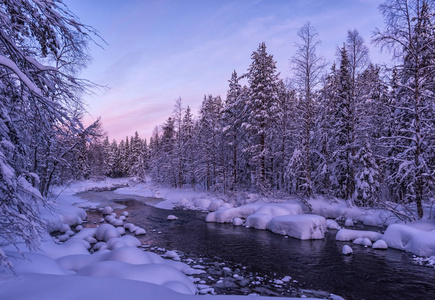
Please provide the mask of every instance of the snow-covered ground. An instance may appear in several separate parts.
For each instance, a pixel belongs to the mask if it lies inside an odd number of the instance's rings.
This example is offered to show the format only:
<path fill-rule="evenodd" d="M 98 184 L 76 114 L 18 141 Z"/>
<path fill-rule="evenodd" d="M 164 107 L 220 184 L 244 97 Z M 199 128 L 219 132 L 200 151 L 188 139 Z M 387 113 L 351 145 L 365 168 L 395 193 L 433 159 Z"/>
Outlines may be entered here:
<path fill-rule="evenodd" d="M 54 210 L 40 208 L 50 232 L 59 231 L 63 233 L 56 238 L 46 234 L 37 252 L 30 252 L 22 245 L 18 245 L 18 249 L 11 245 L 0 248 L 9 258 L 14 267 L 15 276 L 7 267 L 0 267 L 0 299 L 76 299 L 82 297 L 89 297 L 97 299 L 142 299 L 145 294 L 150 299 L 192 299 L 199 289 L 194 276 L 202 271 L 180 262 L 176 252 L 171 251 L 165 252 L 166 259 L 154 253 L 139 249 L 140 242 L 134 235 L 146 234 L 146 228 L 140 228 L 128 222 L 128 213 L 117 215 L 109 208 L 101 209 L 105 216 L 104 223 L 97 228 L 84 228 L 80 225 L 87 216 L 83 208 L 96 208 L 99 204 L 86 201 L 73 194 L 96 188 L 105 189 L 122 185 L 129 185 L 118 189 L 115 193 L 164 198 L 155 206 L 167 209 L 178 207 L 208 211 L 207 222 L 231 223 L 259 229 L 267 229 L 280 234 L 302 239 L 322 238 L 325 230 L 338 230 L 336 239 L 379 249 L 390 247 L 407 251 L 427 258 L 421 258 L 428 266 L 435 261 L 435 219 L 426 219 L 406 224 L 399 221 L 387 211 L 350 208 L 344 202 L 321 199 L 311 200 L 313 212 L 307 215 L 307 209 L 297 200 L 258 199 L 249 195 L 240 201 L 229 201 L 224 197 L 187 189 L 162 188 L 149 183 L 137 183 L 130 179 L 113 180 L 109 179 L 103 181 L 74 182 L 67 187 L 57 188 L 49 203 Z M 389 225 L 384 233 L 372 231 L 359 231 L 350 229 L 355 222 L 361 222 L 367 225 Z M 207 299 L 246 299 L 242 296 L 201 296 Z M 340 227 L 335 220 L 345 220 L 346 229 Z M 352 254 L 351 246 L 343 248 L 343 254 Z M 248 204 L 236 205 L 243 202 Z"/>
<path fill-rule="evenodd" d="M 176 251 L 167 251 L 163 256 L 140 249 L 140 242 L 134 235 L 146 234 L 146 230 L 128 222 L 128 213 L 117 214 L 109 207 L 100 210 L 105 216 L 104 223 L 96 228 L 85 228 L 81 225 L 86 218 L 86 212 L 80 207 L 89 208 L 99 207 L 98 203 L 86 202 L 73 194 L 97 187 L 102 189 L 132 183 L 128 180 L 107 180 L 98 182 L 74 182 L 66 188 L 57 188 L 56 195 L 49 200 L 52 210 L 41 207 L 41 212 L 48 225 L 48 231 L 44 236 L 38 251 L 30 252 L 23 244 L 3 246 L 0 250 L 5 253 L 14 267 L 13 271 L 5 266 L 0 267 L 0 299 L 77 299 L 81 298 L 104 299 L 173 299 L 196 299 L 199 290 L 204 291 L 204 286 L 198 284 L 194 276 L 204 272 L 179 261 Z M 138 195 L 167 197 L 161 206 L 169 208 L 177 204 L 176 192 L 169 189 L 155 189 L 151 186 L 135 186 L 123 189 L 121 193 L 140 194 Z M 200 206 L 206 194 L 200 194 L 190 191 L 184 191 L 180 194 Z M 204 295 L 204 299 L 245 299 L 245 296 L 216 296 Z M 48 233 L 57 231 L 62 232 L 56 239 Z M 206 199 L 211 203 L 217 199 L 212 197 Z M 200 209 L 208 209 L 203 205 Z"/>

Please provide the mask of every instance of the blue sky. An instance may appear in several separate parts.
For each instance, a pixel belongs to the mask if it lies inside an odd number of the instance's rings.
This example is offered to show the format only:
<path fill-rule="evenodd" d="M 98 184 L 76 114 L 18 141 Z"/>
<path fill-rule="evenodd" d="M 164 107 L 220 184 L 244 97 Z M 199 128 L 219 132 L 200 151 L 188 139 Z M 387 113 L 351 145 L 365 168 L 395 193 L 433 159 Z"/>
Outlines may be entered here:
<path fill-rule="evenodd" d="M 97 29 L 108 44 L 104 49 L 94 46 L 89 47 L 94 60 L 81 76 L 102 85 L 110 86 L 108 90 L 97 91 L 95 96 L 85 96 L 89 112 L 85 121 L 89 123 L 100 115 L 109 137 L 119 140 L 138 131 L 141 137 L 149 138 L 155 125 L 161 125 L 172 113 L 176 98 L 181 97 L 184 105 L 189 105 L 196 114 L 205 94 L 221 95 L 225 99 L 229 79 L 234 68 L 240 75 L 246 71 L 251 61 L 250 57 L 261 42 L 265 42 L 269 53 L 273 55 L 282 78 L 290 77 L 289 59 L 295 54 L 296 31 L 308 21 L 318 30 L 322 44 L 318 51 L 330 62 L 334 61 L 337 46 L 341 46 L 346 39 L 347 31 L 357 29 L 364 38 L 370 49 L 372 62 L 386 62 L 388 55 L 380 54 L 378 49 L 370 45 L 370 38 L 375 27 L 383 28 L 383 20 L 377 8 L 381 1 L 369 0 L 250 0 L 183 0 L 65 0 L 66 5 L 77 15 L 82 22 Z"/>

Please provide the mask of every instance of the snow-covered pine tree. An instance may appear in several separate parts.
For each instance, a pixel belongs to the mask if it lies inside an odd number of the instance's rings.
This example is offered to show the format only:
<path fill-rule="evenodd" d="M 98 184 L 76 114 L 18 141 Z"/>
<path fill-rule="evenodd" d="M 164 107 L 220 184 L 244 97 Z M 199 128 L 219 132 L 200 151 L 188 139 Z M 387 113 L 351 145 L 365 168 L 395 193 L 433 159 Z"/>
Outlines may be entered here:
<path fill-rule="evenodd" d="M 175 150 L 174 152 L 176 141 L 175 122 L 173 118 L 170 116 L 162 127 L 161 147 L 161 151 L 159 154 L 158 163 L 160 170 L 160 181 L 173 187 L 177 187 L 177 175 L 174 156 L 176 155 Z"/>
<path fill-rule="evenodd" d="M 378 201 L 379 185 L 379 168 L 371 149 L 370 143 L 366 141 L 362 148 L 360 148 L 356 156 L 355 161 L 357 171 L 355 177 L 355 189 L 353 197 L 354 203 L 358 206 L 373 207 Z"/>
<path fill-rule="evenodd" d="M 196 150 L 195 146 L 194 133 L 195 125 L 192 113 L 190 107 L 188 106 L 185 111 L 182 122 L 181 130 L 182 142 L 182 148 L 183 156 L 184 160 L 182 162 L 184 173 L 184 178 L 185 182 L 191 185 L 191 187 L 195 187 L 196 183 L 195 170 Z"/>
<path fill-rule="evenodd" d="M 235 69 L 229 81 L 229 87 L 226 98 L 222 118 L 222 122 L 226 156 L 227 154 L 227 163 L 225 167 L 229 178 L 227 185 L 230 190 L 237 190 L 240 184 L 239 179 L 240 158 L 244 142 L 244 132 L 241 125 L 246 119 L 245 106 L 245 98 L 242 93 L 242 88 L 239 82 L 239 78 Z"/>
<path fill-rule="evenodd" d="M 120 177 L 121 176 L 120 163 L 120 150 L 117 142 L 114 138 L 110 146 L 110 155 L 108 159 L 109 160 L 111 165 L 110 176 L 114 178 Z"/>
<path fill-rule="evenodd" d="M 222 115 L 223 104 L 220 96 L 214 97 L 210 95 L 204 97 L 200 111 L 200 114 L 198 124 L 198 146 L 199 158 L 196 165 L 196 178 L 202 183 L 205 190 L 210 190 L 218 182 L 218 179 L 222 174 L 223 169 L 222 158 L 223 153 L 219 153 L 218 150 L 222 142 L 221 113 Z M 223 182 L 220 179 L 219 182 Z"/>
<path fill-rule="evenodd" d="M 279 74 L 276 70 L 276 63 L 272 55 L 268 54 L 266 50 L 266 45 L 263 41 L 259 47 L 251 56 L 252 61 L 247 74 L 250 89 L 249 100 L 247 106 L 249 115 L 245 127 L 249 132 L 249 145 L 245 151 L 250 152 L 253 178 L 253 183 L 259 192 L 267 192 L 270 186 L 270 180 L 268 172 L 268 161 L 271 155 L 270 150 L 271 128 L 277 126 L 277 120 L 276 116 L 279 111 Z"/>
<path fill-rule="evenodd" d="M 111 172 L 113 167 L 113 162 L 112 155 L 111 150 L 112 152 L 110 141 L 109 143 L 109 138 L 107 135 L 104 139 L 102 146 L 103 148 L 103 159 L 102 172 L 103 176 L 111 176 Z"/>
<path fill-rule="evenodd" d="M 341 198 L 348 199 L 352 197 L 354 190 L 354 176 L 353 153 L 355 152 L 354 145 L 354 120 L 355 104 L 352 97 L 352 86 L 350 74 L 350 66 L 347 51 L 344 45 L 340 50 L 341 61 L 337 79 L 337 90 L 335 103 L 335 117 L 333 130 L 335 131 L 334 143 L 335 147 L 333 150 L 333 171 L 335 175 L 337 186 L 333 187 L 336 196 Z"/>
<path fill-rule="evenodd" d="M 130 164 L 129 176 L 136 176 L 140 178 L 144 178 L 145 171 L 143 151 L 143 143 L 139 136 L 138 132 L 136 131 L 131 143 Z"/>
<path fill-rule="evenodd" d="M 285 190 L 287 185 L 285 178 L 286 166 L 287 166 L 296 143 L 296 128 L 298 127 L 296 115 L 296 107 L 297 103 L 296 98 L 296 92 L 288 87 L 282 80 L 279 86 L 279 107 L 280 111 L 277 129 L 274 135 L 273 146 L 272 144 L 274 156 L 272 170 L 272 183 L 274 188 L 278 190 Z"/>
<path fill-rule="evenodd" d="M 383 31 L 377 30 L 374 41 L 382 46 L 392 50 L 393 56 L 400 62 L 396 67 L 399 80 L 394 107 L 394 121 L 395 125 L 391 136 L 386 138 L 397 150 L 397 154 L 387 158 L 397 163 L 399 168 L 393 169 L 389 176 L 390 181 L 396 183 L 395 187 L 402 187 L 404 191 L 403 202 L 415 202 L 418 217 L 423 218 L 423 202 L 433 196 L 434 170 L 433 159 L 434 146 L 435 114 L 434 104 L 435 96 L 435 82 L 434 78 L 435 70 L 435 33 L 434 29 L 435 19 L 435 2 L 431 0 L 417 0 L 413 1 L 399 0 L 387 0 L 379 7 L 385 19 L 386 25 Z"/>
<path fill-rule="evenodd" d="M 335 136 L 335 126 L 336 118 L 335 120 L 338 96 L 337 98 L 338 86 L 338 71 L 334 62 L 329 73 L 325 80 L 324 79 L 323 87 L 320 91 L 316 110 L 317 114 L 313 138 L 314 150 L 314 166 L 313 179 L 316 192 L 327 195 L 333 195 L 332 191 L 332 187 L 338 185 L 333 166 L 333 155 L 336 147 Z"/>
<path fill-rule="evenodd" d="M 304 155 L 300 149 L 296 148 L 293 153 L 288 163 L 285 174 L 285 177 L 288 182 L 289 191 L 290 193 L 299 194 L 297 193 L 304 194 L 300 191 L 304 191 L 300 187 L 306 183 L 304 162 L 305 158 Z"/>

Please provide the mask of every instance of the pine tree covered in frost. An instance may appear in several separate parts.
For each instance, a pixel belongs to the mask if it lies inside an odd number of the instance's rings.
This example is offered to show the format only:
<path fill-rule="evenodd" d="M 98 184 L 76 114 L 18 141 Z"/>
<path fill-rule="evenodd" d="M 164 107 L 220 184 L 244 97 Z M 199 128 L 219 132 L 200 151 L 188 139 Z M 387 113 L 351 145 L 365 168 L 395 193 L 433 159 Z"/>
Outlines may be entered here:
<path fill-rule="evenodd" d="M 352 97 L 351 79 L 349 69 L 349 61 L 347 51 L 344 45 L 340 50 L 341 60 L 337 80 L 337 91 L 335 105 L 335 123 L 333 128 L 335 132 L 333 154 L 333 164 L 336 182 L 334 189 L 337 197 L 348 199 L 352 196 L 354 189 L 354 168 L 353 164 L 354 142 L 354 129 L 353 125 L 354 107 L 354 103 Z"/>
<path fill-rule="evenodd" d="M 377 201 L 378 197 L 379 189 L 379 168 L 372 152 L 371 147 L 369 142 L 365 142 L 364 146 L 360 148 L 357 154 L 355 159 L 355 163 L 359 171 L 355 174 L 355 191 L 353 196 L 354 202 L 357 206 L 374 206 Z"/>
<path fill-rule="evenodd" d="M 271 131 L 271 127 L 276 126 L 276 116 L 278 112 L 279 94 L 279 75 L 276 71 L 276 63 L 271 55 L 267 53 L 264 41 L 259 47 L 251 56 L 252 61 L 248 71 L 248 77 L 250 93 L 247 105 L 249 115 L 246 124 L 246 128 L 249 132 L 249 137 L 250 141 L 247 150 L 251 155 L 251 170 L 254 184 L 260 192 L 265 192 L 270 187 L 270 183 L 268 175 L 268 165 L 267 163 L 271 156 L 269 143 L 271 138 L 269 134 Z"/>

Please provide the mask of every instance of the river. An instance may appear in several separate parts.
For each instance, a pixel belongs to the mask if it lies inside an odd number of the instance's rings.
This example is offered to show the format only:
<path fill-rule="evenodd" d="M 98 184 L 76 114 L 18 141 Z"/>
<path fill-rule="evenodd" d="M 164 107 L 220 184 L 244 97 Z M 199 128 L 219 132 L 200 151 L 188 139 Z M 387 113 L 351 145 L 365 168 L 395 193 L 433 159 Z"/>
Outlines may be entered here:
<path fill-rule="evenodd" d="M 116 194 L 112 192 L 105 192 L 104 198 L 125 208 L 130 214 L 128 221 L 146 229 L 148 233 L 141 238 L 141 242 L 151 248 L 162 248 L 181 251 L 186 257 L 200 258 L 209 261 L 216 261 L 234 268 L 239 267 L 240 271 L 257 277 L 278 278 L 290 275 L 295 282 L 295 287 L 304 289 L 325 291 L 342 296 L 346 299 L 435 299 L 435 269 L 418 265 L 412 262 L 412 255 L 395 249 L 376 250 L 358 245 L 351 245 L 354 251 L 352 256 L 344 256 L 341 252 L 344 243 L 335 240 L 336 230 L 329 230 L 324 239 L 307 241 L 284 237 L 267 231 L 238 227 L 228 224 L 205 223 L 205 213 L 190 211 L 171 211 L 159 209 L 146 204 L 149 200 L 155 203 L 158 199 Z M 97 192 L 87 192 L 79 194 L 83 198 L 96 201 L 101 200 L 102 194 Z M 170 214 L 176 215 L 179 219 L 175 221 L 169 221 L 165 218 Z M 231 292 L 243 294 L 244 290 L 235 288 Z M 358 229 L 377 230 L 360 225 Z M 288 295 L 299 295 L 290 291 Z"/>

